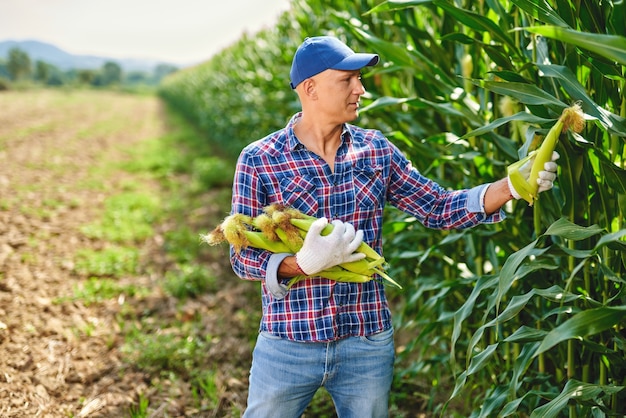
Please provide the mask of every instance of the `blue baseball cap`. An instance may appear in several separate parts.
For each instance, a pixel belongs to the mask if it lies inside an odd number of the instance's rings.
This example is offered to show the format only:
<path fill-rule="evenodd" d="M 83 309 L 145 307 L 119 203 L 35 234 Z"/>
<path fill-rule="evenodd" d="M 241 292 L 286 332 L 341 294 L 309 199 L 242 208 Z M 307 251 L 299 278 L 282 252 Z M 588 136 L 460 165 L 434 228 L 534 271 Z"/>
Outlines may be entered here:
<path fill-rule="evenodd" d="M 366 66 L 373 66 L 377 64 L 379 60 L 378 54 L 362 53 L 356 53 L 337 38 L 329 36 L 318 36 L 306 38 L 303 43 L 299 46 L 294 56 L 290 73 L 291 87 L 293 89 L 304 80 L 322 72 L 328 69 L 343 70 L 358 70 Z"/>

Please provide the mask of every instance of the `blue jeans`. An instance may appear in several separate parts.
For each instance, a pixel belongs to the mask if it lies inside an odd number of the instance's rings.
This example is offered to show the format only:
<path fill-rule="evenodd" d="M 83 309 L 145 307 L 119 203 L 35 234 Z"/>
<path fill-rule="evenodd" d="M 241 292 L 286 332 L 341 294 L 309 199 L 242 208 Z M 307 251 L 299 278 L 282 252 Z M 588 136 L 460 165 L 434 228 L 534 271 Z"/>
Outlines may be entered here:
<path fill-rule="evenodd" d="M 395 356 L 393 337 L 393 328 L 368 337 L 351 337 L 328 343 L 309 343 L 289 341 L 264 332 L 259 334 L 253 354 L 247 408 L 243 415 L 244 418 L 296 418 L 301 416 L 319 388 L 324 386 L 332 397 L 339 418 L 375 418 L 388 417 L 388 399 L 393 376 L 393 367 Z"/>

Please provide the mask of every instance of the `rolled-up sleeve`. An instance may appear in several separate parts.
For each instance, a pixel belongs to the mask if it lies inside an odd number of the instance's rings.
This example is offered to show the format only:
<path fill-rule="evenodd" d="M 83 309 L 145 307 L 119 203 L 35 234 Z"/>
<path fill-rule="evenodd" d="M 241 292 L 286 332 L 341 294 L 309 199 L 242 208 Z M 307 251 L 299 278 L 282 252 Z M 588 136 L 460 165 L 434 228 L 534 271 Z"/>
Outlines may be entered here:
<path fill-rule="evenodd" d="M 391 145 L 393 152 L 389 199 L 392 204 L 401 210 L 414 216 L 427 227 L 435 229 L 458 229 L 469 228 L 482 223 L 496 223 L 504 219 L 504 212 L 500 210 L 488 216 L 484 210 L 484 196 L 489 184 L 484 184 L 470 189 L 458 190 L 446 190 L 438 184 L 422 175 L 402 153 L 395 146 Z"/>

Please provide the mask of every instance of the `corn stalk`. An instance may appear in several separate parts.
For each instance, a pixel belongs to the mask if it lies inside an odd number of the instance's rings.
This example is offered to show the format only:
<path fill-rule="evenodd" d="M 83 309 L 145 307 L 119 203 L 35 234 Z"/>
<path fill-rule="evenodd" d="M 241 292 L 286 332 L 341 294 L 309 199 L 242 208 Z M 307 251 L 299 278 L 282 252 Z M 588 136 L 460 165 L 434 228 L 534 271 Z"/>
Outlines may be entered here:
<path fill-rule="evenodd" d="M 363 80 L 368 93 L 358 124 L 380 129 L 411 158 L 420 171 L 449 188 L 464 188 L 503 177 L 507 166 L 526 156 L 547 133 L 565 107 L 579 101 L 589 123 L 583 133 L 562 135 L 557 146 L 560 170 L 554 191 L 543 193 L 532 209 L 522 200 L 506 206 L 508 219 L 501 224 L 477 227 L 469 231 L 430 231 L 391 207 L 386 213 L 384 247 L 391 274 L 405 290 L 388 289 L 398 335 L 407 340 L 398 356 L 394 393 L 400 394 L 407 382 L 429 379 L 429 390 L 419 394 L 430 412 L 443 412 L 451 403 L 436 401 L 448 395 L 462 416 L 528 415 L 543 416 L 595 416 L 624 413 L 624 372 L 626 365 L 623 313 L 626 261 L 624 222 L 626 207 L 625 141 L 626 135 L 625 46 L 626 3 L 614 1 L 522 0 L 298 1 L 275 27 L 247 37 L 196 68 L 173 75 L 162 86 L 162 97 L 189 114 L 215 145 L 235 156 L 243 145 L 282 126 L 299 105 L 287 86 L 291 54 L 306 35 L 335 34 L 357 49 L 379 52 L 383 64 L 365 72 Z M 450 374 L 454 379 L 454 389 L 442 384 Z"/>

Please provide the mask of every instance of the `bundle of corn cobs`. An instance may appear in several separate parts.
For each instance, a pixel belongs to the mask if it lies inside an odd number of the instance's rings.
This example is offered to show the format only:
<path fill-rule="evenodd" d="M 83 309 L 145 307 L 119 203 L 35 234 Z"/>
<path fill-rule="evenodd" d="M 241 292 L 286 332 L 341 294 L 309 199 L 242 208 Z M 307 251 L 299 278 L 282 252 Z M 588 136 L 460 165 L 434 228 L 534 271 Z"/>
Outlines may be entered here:
<path fill-rule="evenodd" d="M 277 204 L 273 204 L 265 208 L 262 214 L 255 217 L 239 214 L 228 215 L 212 232 L 200 236 L 201 240 L 211 245 L 217 245 L 224 242 L 231 244 L 237 253 L 247 247 L 262 249 L 275 253 L 288 253 L 295 254 L 300 250 L 310 226 L 317 218 L 304 214 L 296 209 Z M 386 263 L 385 259 L 363 241 L 357 251 L 365 254 L 365 258 L 355 262 L 344 263 L 317 273 L 313 276 L 344 282 L 354 282 L 361 283 L 371 281 L 378 275 L 386 282 L 400 288 L 402 287 L 385 273 Z M 287 286 L 290 287 L 297 282 L 306 278 L 303 274 L 291 279 Z M 328 235 L 333 229 L 333 224 L 328 224 L 321 234 Z"/>

